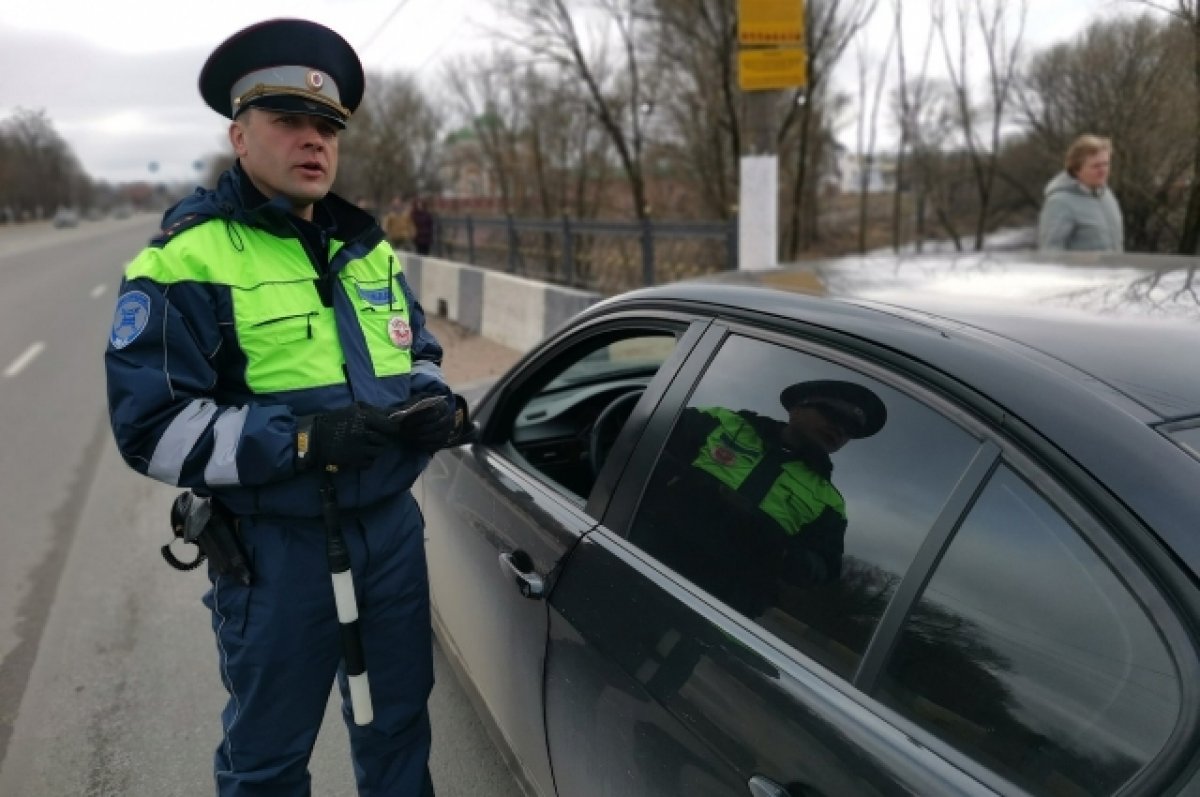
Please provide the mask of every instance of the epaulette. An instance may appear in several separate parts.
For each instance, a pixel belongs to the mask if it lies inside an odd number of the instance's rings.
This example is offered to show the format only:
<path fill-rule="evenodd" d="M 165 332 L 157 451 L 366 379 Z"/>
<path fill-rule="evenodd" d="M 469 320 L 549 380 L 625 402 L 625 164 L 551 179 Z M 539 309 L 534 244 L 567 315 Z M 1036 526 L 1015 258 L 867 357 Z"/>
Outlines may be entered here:
<path fill-rule="evenodd" d="M 207 221 L 213 217 L 195 213 L 189 213 L 179 218 L 168 227 L 164 228 L 149 242 L 149 246 L 162 248 L 180 233 L 197 226 Z"/>

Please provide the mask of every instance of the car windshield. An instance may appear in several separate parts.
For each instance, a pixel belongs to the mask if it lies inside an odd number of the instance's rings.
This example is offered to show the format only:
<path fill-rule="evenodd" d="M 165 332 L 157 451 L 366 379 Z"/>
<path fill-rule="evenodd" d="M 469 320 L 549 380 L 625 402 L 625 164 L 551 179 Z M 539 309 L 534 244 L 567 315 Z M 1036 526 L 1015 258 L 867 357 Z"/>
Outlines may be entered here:
<path fill-rule="evenodd" d="M 590 384 L 611 381 L 618 378 L 652 375 L 662 364 L 666 357 L 674 349 L 674 337 L 667 335 L 662 337 L 640 338 L 634 341 L 622 341 L 595 351 L 573 364 L 548 383 L 542 392 L 549 393 Z"/>

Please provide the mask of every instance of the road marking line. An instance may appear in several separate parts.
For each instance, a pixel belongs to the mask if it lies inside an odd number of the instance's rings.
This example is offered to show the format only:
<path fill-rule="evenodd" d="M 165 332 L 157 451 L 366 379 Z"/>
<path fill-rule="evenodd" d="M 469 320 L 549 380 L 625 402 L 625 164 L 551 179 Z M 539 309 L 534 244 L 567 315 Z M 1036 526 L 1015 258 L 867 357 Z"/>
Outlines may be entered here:
<path fill-rule="evenodd" d="M 21 355 L 3 372 L 3 376 L 7 378 L 17 375 L 45 349 L 45 344 L 39 340 L 33 344 Z"/>
<path fill-rule="evenodd" d="M 91 290 L 91 298 L 98 298 L 105 293 L 107 285 L 103 284 L 99 284 Z"/>

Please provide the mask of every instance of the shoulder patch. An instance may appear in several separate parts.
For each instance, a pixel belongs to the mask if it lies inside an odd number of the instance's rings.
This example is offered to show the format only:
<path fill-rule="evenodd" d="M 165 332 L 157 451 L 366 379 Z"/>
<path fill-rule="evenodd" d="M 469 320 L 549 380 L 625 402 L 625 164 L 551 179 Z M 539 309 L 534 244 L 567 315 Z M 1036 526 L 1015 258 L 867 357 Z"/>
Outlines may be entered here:
<path fill-rule="evenodd" d="M 116 306 L 110 338 L 110 342 L 114 349 L 120 350 L 126 347 L 138 337 L 148 324 L 150 311 L 150 297 L 142 291 L 129 291 L 119 297 Z"/>

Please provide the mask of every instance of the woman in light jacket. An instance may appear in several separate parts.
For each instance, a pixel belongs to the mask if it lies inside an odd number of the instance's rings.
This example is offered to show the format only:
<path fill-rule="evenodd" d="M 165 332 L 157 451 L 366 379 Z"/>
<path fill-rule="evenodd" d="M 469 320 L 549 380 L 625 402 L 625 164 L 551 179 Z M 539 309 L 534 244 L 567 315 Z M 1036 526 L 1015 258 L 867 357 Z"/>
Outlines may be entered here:
<path fill-rule="evenodd" d="M 1109 139 L 1085 134 L 1076 139 L 1067 151 L 1064 171 L 1055 176 L 1046 186 L 1044 204 L 1040 215 L 1038 233 L 1040 251 L 1124 251 L 1123 221 L 1117 199 L 1107 185 L 1111 161 L 1112 146 Z"/>

